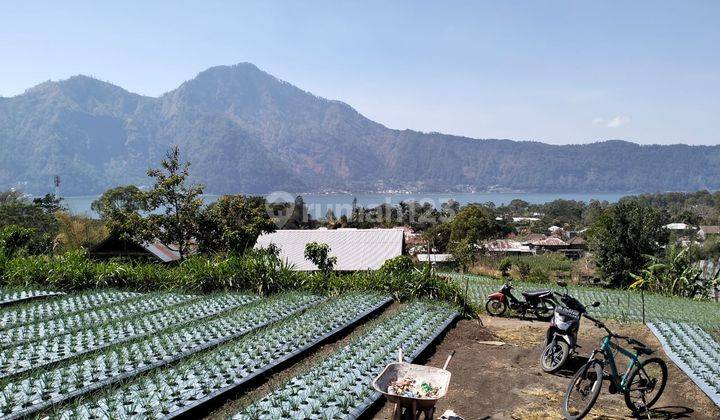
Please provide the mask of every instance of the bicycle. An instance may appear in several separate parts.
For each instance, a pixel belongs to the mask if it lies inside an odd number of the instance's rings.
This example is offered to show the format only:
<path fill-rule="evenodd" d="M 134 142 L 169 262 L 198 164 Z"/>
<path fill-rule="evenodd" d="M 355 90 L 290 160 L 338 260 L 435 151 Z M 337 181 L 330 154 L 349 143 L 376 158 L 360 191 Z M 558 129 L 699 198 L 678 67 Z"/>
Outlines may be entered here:
<path fill-rule="evenodd" d="M 610 381 L 609 392 L 613 394 L 619 392 L 624 394 L 625 403 L 635 416 L 646 414 L 649 418 L 649 409 L 658 401 L 666 385 L 668 373 L 666 364 L 662 359 L 655 357 L 640 361 L 639 355 L 650 356 L 653 352 L 646 345 L 629 337 L 618 335 L 609 330 L 602 322 L 584 314 L 582 315 L 594 323 L 597 327 L 605 330 L 608 334 L 602 339 L 600 348 L 593 350 L 588 360 L 574 375 L 565 394 L 563 404 L 563 415 L 570 420 L 582 419 L 588 414 L 597 400 L 601 390 L 603 380 L 607 377 Z M 629 358 L 627 369 L 623 375 L 619 374 L 614 353 L 618 352 Z M 621 347 L 615 341 L 623 340 L 635 349 L 634 353 Z M 604 357 L 598 359 L 599 354 Z M 609 366 L 609 372 L 605 371 Z"/>

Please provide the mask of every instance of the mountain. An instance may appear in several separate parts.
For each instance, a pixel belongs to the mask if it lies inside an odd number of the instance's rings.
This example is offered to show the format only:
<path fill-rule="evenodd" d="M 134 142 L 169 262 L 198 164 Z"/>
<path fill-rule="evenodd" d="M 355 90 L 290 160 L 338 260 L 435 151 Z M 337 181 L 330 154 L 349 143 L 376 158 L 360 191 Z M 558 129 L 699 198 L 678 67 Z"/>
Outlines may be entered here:
<path fill-rule="evenodd" d="M 0 190 L 13 187 L 35 194 L 51 191 L 53 174 L 61 175 L 63 195 L 98 194 L 113 186 L 131 183 L 147 185 L 146 169 L 157 164 L 170 145 L 179 144 L 184 157 L 192 162 L 191 173 L 213 193 L 338 190 L 369 191 L 396 189 L 422 191 L 507 189 L 534 192 L 644 192 L 720 188 L 720 146 L 642 145 L 617 140 L 581 145 L 550 145 L 537 142 L 475 139 L 442 134 L 390 129 L 368 119 L 343 102 L 323 99 L 267 74 L 250 63 L 209 68 L 172 91 L 156 98 L 138 95 L 108 83 L 80 75 L 63 81 L 42 83 L 17 96 L 0 99 Z"/>

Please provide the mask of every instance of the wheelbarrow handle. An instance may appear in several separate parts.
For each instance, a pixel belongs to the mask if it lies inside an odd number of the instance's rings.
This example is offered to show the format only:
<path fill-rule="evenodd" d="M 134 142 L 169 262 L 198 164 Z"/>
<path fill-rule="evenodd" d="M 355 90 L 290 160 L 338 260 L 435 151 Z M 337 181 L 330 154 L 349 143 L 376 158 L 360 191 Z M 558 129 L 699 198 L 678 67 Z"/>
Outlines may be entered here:
<path fill-rule="evenodd" d="M 446 360 L 443 367 L 443 370 L 447 370 L 447 366 L 448 366 L 452 358 L 455 354 L 456 351 L 454 350 L 452 351 L 451 351 Z"/>

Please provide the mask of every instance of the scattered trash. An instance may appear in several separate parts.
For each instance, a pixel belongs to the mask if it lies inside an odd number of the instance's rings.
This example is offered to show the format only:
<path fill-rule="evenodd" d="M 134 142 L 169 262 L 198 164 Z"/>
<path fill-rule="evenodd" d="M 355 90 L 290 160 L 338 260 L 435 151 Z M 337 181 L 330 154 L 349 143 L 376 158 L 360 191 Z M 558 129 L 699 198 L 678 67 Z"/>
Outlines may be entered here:
<path fill-rule="evenodd" d="M 439 392 L 439 387 L 434 387 L 428 382 L 423 382 L 418 385 L 416 380 L 408 377 L 391 382 L 388 387 L 388 393 L 405 397 L 416 398 L 429 398 L 436 397 Z"/>

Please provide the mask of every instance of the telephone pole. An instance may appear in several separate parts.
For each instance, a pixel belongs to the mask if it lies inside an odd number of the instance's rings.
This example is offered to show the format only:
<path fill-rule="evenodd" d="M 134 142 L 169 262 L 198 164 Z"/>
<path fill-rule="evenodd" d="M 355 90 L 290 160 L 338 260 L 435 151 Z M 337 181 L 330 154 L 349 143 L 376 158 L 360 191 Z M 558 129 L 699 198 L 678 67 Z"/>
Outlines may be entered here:
<path fill-rule="evenodd" d="M 60 197 L 60 183 L 61 183 L 59 175 L 55 175 L 54 178 L 55 193 L 54 191 L 55 198 L 57 201 Z"/>

